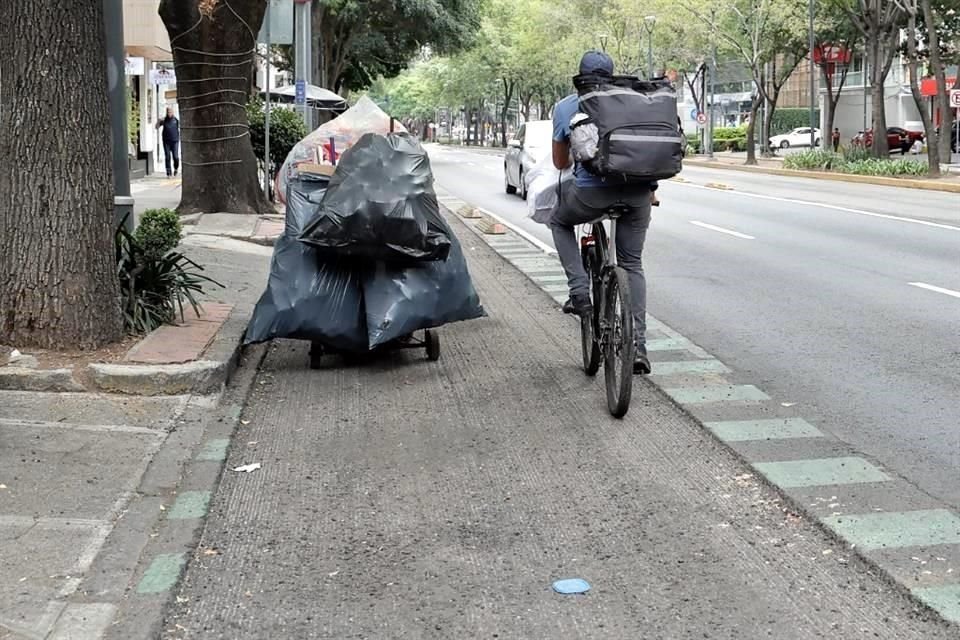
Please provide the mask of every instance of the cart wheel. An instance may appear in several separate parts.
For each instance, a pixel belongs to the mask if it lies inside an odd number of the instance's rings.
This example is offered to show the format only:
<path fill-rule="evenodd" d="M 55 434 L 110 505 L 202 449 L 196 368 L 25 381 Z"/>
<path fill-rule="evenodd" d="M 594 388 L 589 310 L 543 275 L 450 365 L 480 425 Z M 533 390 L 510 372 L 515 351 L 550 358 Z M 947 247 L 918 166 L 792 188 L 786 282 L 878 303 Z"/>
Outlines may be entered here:
<path fill-rule="evenodd" d="M 437 361 L 440 357 L 440 340 L 438 334 L 430 330 L 425 330 L 425 339 L 427 356 L 430 361 Z"/>
<path fill-rule="evenodd" d="M 318 343 L 312 343 L 309 354 L 310 364 L 310 369 L 321 369 L 322 358 L 324 354 L 324 350 L 322 345 Z"/>

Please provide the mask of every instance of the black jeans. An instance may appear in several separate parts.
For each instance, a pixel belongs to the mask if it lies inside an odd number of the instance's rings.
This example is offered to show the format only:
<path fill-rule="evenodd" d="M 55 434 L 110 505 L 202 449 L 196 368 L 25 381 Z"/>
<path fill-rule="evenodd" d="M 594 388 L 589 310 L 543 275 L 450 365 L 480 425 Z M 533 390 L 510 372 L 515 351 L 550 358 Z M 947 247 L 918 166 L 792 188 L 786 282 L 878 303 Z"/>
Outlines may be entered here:
<path fill-rule="evenodd" d="M 168 177 L 179 171 L 180 162 L 179 153 L 179 141 L 175 142 L 170 142 L 164 141 L 163 143 L 165 158 L 165 164 L 166 174 Z M 171 159 L 172 161 L 172 168 L 171 165 Z"/>

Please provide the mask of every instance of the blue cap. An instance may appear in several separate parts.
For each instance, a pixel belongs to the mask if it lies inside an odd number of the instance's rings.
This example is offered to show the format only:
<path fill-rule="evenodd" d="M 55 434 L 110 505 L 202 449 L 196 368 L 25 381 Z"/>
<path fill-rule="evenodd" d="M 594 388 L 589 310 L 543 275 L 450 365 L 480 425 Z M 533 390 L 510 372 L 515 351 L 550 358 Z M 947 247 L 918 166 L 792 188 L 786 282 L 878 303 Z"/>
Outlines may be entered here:
<path fill-rule="evenodd" d="M 579 73 L 582 75 L 595 74 L 599 74 L 612 76 L 614 71 L 614 64 L 612 58 L 604 52 L 592 50 L 587 52 L 582 56 L 579 67 Z"/>

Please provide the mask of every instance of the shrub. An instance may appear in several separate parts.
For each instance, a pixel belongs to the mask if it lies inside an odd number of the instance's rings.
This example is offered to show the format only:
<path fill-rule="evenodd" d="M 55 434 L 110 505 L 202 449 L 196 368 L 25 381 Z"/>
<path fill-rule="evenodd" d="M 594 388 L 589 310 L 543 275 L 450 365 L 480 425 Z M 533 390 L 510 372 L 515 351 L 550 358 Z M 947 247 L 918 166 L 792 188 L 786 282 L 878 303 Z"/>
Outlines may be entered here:
<path fill-rule="evenodd" d="M 223 286 L 207 276 L 199 273 L 203 268 L 182 254 L 173 250 L 166 251 L 161 254 L 140 244 L 138 237 L 127 232 L 122 222 L 115 233 L 115 247 L 123 313 L 127 330 L 134 334 L 144 334 L 174 320 L 178 313 L 183 319 L 185 299 L 198 315 L 201 309 L 196 297 L 203 293 L 203 286 L 207 283 Z"/>
<path fill-rule="evenodd" d="M 810 123 L 810 113 L 808 108 L 777 108 L 774 112 L 771 121 L 771 136 L 787 133 L 796 128 L 803 127 L 808 127 Z M 816 125 L 819 128 L 819 110 L 815 110 L 814 114 Z"/>
<path fill-rule="evenodd" d="M 840 155 L 824 149 L 814 149 L 785 156 L 783 165 L 785 169 L 802 170 L 830 170 L 842 164 L 844 160 Z"/>
<path fill-rule="evenodd" d="M 882 176 L 925 176 L 928 172 L 928 166 L 923 163 L 911 160 L 901 159 L 892 160 L 886 159 L 868 158 L 868 159 L 845 163 L 838 168 L 839 172 L 859 175 Z"/>
<path fill-rule="evenodd" d="M 179 244 L 182 233 L 182 225 L 177 213 L 169 209 L 151 209 L 144 212 L 134 235 L 137 242 L 144 252 L 155 257 L 160 257 L 172 250 Z"/>
<path fill-rule="evenodd" d="M 861 145 L 851 145 L 853 146 L 841 148 L 841 152 L 845 161 L 848 162 L 856 162 L 870 159 L 873 157 L 869 149 Z"/>
<path fill-rule="evenodd" d="M 715 141 L 736 139 L 742 138 L 745 139 L 747 134 L 747 128 L 745 124 L 744 126 L 734 127 L 719 127 L 715 128 L 713 133 Z"/>
<path fill-rule="evenodd" d="M 702 144 L 701 139 L 699 134 L 686 134 L 686 138 L 687 148 L 688 153 L 697 153 L 697 154 L 702 152 Z"/>
<path fill-rule="evenodd" d="M 308 134 L 306 127 L 299 113 L 291 109 L 281 106 L 272 106 L 270 113 L 270 158 L 274 170 L 278 169 L 283 163 L 294 146 Z M 257 159 L 263 161 L 265 147 L 265 111 L 263 102 L 258 99 L 254 99 L 247 104 L 247 115 L 249 123 L 251 142 Z"/>
<path fill-rule="evenodd" d="M 834 171 L 847 174 L 894 177 L 899 176 L 923 176 L 927 174 L 928 168 L 925 163 L 904 159 L 880 159 L 868 157 L 850 160 L 859 153 L 837 154 L 827 150 L 817 149 L 789 155 L 784 160 L 783 168 L 795 170 L 817 170 Z"/>

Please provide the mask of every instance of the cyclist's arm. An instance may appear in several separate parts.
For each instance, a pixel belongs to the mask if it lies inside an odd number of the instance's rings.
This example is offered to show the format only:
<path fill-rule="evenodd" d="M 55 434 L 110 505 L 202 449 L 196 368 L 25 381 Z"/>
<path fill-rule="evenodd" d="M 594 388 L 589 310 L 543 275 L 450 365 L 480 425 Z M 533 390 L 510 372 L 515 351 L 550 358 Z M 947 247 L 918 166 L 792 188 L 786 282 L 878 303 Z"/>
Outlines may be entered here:
<path fill-rule="evenodd" d="M 562 171 L 568 168 L 572 165 L 572 158 L 571 158 L 569 141 L 558 141 L 554 140 L 552 143 L 552 158 L 555 168 Z"/>

